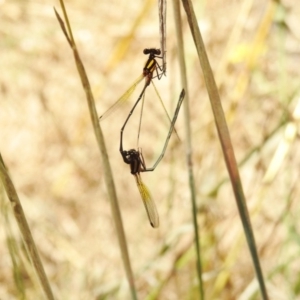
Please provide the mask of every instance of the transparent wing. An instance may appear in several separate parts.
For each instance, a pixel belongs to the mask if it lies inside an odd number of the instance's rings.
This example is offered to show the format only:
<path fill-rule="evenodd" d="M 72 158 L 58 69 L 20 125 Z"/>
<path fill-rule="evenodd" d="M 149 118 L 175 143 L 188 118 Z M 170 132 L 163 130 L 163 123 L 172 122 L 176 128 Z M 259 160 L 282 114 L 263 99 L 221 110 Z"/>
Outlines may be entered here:
<path fill-rule="evenodd" d="M 134 91 L 137 85 L 141 82 L 144 77 L 143 73 L 142 75 L 137 78 L 137 79 L 131 86 L 116 102 L 105 112 L 99 117 L 99 120 L 102 121 L 105 119 L 121 106 L 121 105 L 125 103 L 126 101 L 131 95 Z"/>
<path fill-rule="evenodd" d="M 155 203 L 154 202 L 148 189 L 144 183 L 143 183 L 139 174 L 134 174 L 136 179 L 137 185 L 140 193 L 146 210 L 151 226 L 155 228 L 159 227 L 159 218 Z"/>
<path fill-rule="evenodd" d="M 165 113 L 167 116 L 169 120 L 170 125 L 172 122 L 170 117 L 165 106 L 161 97 L 153 81 L 151 81 L 156 93 L 156 94 L 158 97 L 163 108 Z M 174 126 L 174 131 L 179 141 L 180 141 L 180 138 Z"/>

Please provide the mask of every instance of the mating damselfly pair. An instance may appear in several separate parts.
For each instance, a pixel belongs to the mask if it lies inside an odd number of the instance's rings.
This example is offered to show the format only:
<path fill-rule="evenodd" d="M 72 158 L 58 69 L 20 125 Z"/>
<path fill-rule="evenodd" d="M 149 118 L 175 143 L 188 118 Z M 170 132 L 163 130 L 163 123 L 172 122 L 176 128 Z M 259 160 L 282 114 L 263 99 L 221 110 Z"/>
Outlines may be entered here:
<path fill-rule="evenodd" d="M 134 91 L 136 86 L 145 78 L 145 84 L 138 98 L 129 113 L 120 131 L 120 152 L 125 163 L 130 165 L 131 174 L 135 176 L 136 182 L 148 216 L 151 226 L 155 228 L 159 226 L 159 216 L 155 204 L 147 187 L 142 181 L 140 173 L 145 172 L 154 171 L 164 155 L 178 116 L 179 111 L 185 95 L 184 88 L 181 92 L 172 120 L 170 118 L 163 104 L 163 107 L 170 121 L 170 128 L 161 153 L 155 163 L 151 168 L 147 168 L 142 152 L 140 148 L 137 149 L 123 150 L 123 137 L 126 126 L 134 111 L 140 101 L 144 102 L 145 93 L 148 86 L 152 83 L 157 93 L 157 90 L 154 85 L 153 80 L 154 78 L 161 79 L 161 78 L 165 72 L 164 65 L 160 66 L 157 60 L 162 58 L 160 49 L 150 48 L 144 50 L 143 54 L 149 55 L 143 69 L 143 73 L 139 77 L 130 87 L 99 119 L 102 121 L 112 113 L 131 96 Z M 140 132 L 141 120 L 143 109 L 143 103 L 141 113 L 138 132 L 138 137 Z M 162 98 L 158 95 L 159 99 Z"/>

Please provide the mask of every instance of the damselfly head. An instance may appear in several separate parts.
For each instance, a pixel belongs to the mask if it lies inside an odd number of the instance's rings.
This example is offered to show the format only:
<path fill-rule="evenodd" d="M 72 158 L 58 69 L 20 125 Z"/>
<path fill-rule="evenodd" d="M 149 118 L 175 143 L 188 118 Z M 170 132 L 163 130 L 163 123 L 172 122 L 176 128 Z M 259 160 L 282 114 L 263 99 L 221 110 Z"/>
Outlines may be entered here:
<path fill-rule="evenodd" d="M 134 149 L 131 149 L 127 151 L 125 150 L 122 151 L 122 155 L 127 157 L 129 160 L 130 161 L 136 160 L 138 159 L 139 161 L 140 153 Z"/>
<path fill-rule="evenodd" d="M 146 55 L 150 54 L 155 55 L 159 55 L 161 54 L 161 50 L 159 49 L 151 48 L 147 48 L 143 50 L 143 53 Z"/>

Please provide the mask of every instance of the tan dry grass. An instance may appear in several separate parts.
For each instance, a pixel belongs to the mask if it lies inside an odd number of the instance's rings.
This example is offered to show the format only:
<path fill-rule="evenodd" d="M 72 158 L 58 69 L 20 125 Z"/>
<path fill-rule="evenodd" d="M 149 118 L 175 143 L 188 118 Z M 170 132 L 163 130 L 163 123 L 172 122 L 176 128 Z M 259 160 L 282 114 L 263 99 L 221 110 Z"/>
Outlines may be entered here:
<path fill-rule="evenodd" d="M 110 299 L 125 299 L 129 296 L 102 176 L 100 160 L 83 94 L 72 56 L 53 13 L 52 2 L 1 2 L 1 66 L 0 149 L 17 189 L 52 286 L 57 299 L 92 299 L 119 284 L 122 289 L 115 295 L 110 291 Z M 291 116 L 299 100 L 299 45 L 297 1 L 285 1 L 287 8 L 284 15 L 279 9 L 274 11 L 261 1 L 250 2 L 250 8 L 239 25 L 234 23 L 243 4 L 238 1 L 211 1 L 204 6 L 196 5 L 197 12 L 212 66 L 220 85 L 221 96 L 238 162 L 242 160 L 254 147 L 261 146 L 243 165 L 240 170 L 253 223 L 263 269 L 266 275 L 271 299 L 296 298 L 299 269 L 298 248 L 298 220 L 299 176 L 298 135 L 291 139 L 290 147 L 275 177 L 267 184 L 262 181 L 284 132 L 283 126 L 265 143 L 265 138 L 281 121 L 282 116 Z M 177 146 L 174 137 L 165 157 L 155 172 L 141 175 L 154 196 L 161 218 L 161 227 L 156 231 L 150 227 L 134 182 L 118 151 L 120 128 L 129 105 L 103 123 L 119 197 L 134 271 L 136 275 L 139 297 L 143 299 L 168 277 L 158 299 L 183 299 L 191 295 L 196 274 L 193 251 L 185 252 L 193 237 L 191 222 L 189 194 L 183 145 Z M 195 170 L 201 227 L 206 292 L 208 299 L 236 299 L 251 284 L 254 274 L 230 185 L 227 181 L 213 198 L 207 195 L 227 175 L 204 85 L 199 82 L 200 73 L 191 37 L 185 24 L 187 62 L 191 99 Z M 142 48 L 159 45 L 156 3 L 151 0 L 149 12 L 143 16 L 134 31 L 134 22 L 143 9 L 144 1 L 127 2 L 115 1 L 90 3 L 78 1 L 66 4 L 80 52 L 96 95 L 99 115 L 122 94 L 140 73 L 145 59 L 142 54 Z M 169 108 L 173 107 L 180 91 L 172 10 L 169 4 L 168 13 L 168 77 L 157 85 Z M 153 161 L 167 129 L 153 106 L 154 112 L 145 115 L 142 144 L 147 161 Z M 12 276 L 12 268 L 6 243 L 4 226 L 1 226 L 0 299 L 8 299 L 17 295 Z M 40 299 L 41 291 L 28 275 L 32 273 L 30 266 L 23 270 L 27 299 Z M 230 52 L 224 52 L 231 33 L 238 26 L 242 29 L 230 46 Z M 171 273 L 175 259 L 183 251 L 184 255 L 175 273 Z M 288 26 L 288 32 L 275 21 L 280 12 Z M 182 113 L 176 127 L 184 141 Z M 119 50 L 115 58 L 115 65 L 109 61 L 117 46 Z M 135 136 L 127 137 L 127 144 L 135 146 Z M 16 238 L 20 242 L 15 224 L 11 221 Z M 170 247 L 160 256 L 159 251 L 166 245 Z"/>

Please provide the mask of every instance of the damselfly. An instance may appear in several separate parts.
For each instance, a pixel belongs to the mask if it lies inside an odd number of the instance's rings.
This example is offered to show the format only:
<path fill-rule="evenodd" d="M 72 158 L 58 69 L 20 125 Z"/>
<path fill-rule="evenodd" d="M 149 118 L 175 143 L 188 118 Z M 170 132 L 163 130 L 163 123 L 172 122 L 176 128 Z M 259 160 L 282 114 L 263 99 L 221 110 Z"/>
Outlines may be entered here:
<path fill-rule="evenodd" d="M 161 55 L 161 50 L 153 48 L 147 48 L 142 52 L 146 55 L 149 55 L 148 59 L 144 66 L 142 75 L 138 78 L 124 94 L 98 119 L 101 121 L 108 117 L 111 114 L 121 105 L 126 102 L 132 94 L 139 83 L 145 78 L 145 84 L 137 100 L 136 101 L 130 114 L 132 114 L 133 111 L 142 98 L 143 98 L 139 124 L 138 130 L 137 143 L 138 146 L 139 142 L 139 137 L 143 112 L 145 92 L 147 88 L 152 81 L 153 86 L 161 104 L 170 122 L 171 120 L 162 100 L 152 80 L 154 78 L 160 79 L 163 75 L 163 71 L 162 67 L 158 63 L 157 59 L 162 59 Z M 175 132 L 177 134 L 176 129 Z"/>
<path fill-rule="evenodd" d="M 120 136 L 120 152 L 122 156 L 124 162 L 130 165 L 130 169 L 131 173 L 135 176 L 137 185 L 142 199 L 150 222 L 151 226 L 155 228 L 159 226 L 159 218 L 157 210 L 155 204 L 147 187 L 142 181 L 140 173 L 145 172 L 154 171 L 164 155 L 178 116 L 181 105 L 183 101 L 185 94 L 184 88 L 180 95 L 178 102 L 170 127 L 163 149 L 160 155 L 157 160 L 151 168 L 147 168 L 141 150 L 130 149 L 129 151 L 123 150 L 123 134 L 127 123 L 135 107 L 133 107 L 121 129 Z"/>
<path fill-rule="evenodd" d="M 149 85 L 152 80 L 152 78 L 156 78 L 160 79 L 163 75 L 163 71 L 162 67 L 158 64 L 157 59 L 163 58 L 160 56 L 161 52 L 160 49 L 148 48 L 143 51 L 144 55 L 149 55 L 148 59 L 143 69 L 143 72 L 137 79 L 123 95 L 107 110 L 104 114 L 100 116 L 99 120 L 101 121 L 108 117 L 111 114 L 131 96 L 135 89 L 138 84 L 145 78 L 145 84 L 143 89 L 136 103 L 140 101 L 146 89 Z M 154 77 L 153 75 L 154 71 L 156 73 Z"/>

